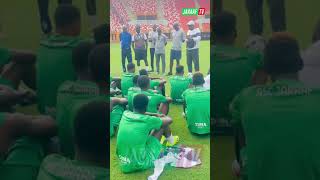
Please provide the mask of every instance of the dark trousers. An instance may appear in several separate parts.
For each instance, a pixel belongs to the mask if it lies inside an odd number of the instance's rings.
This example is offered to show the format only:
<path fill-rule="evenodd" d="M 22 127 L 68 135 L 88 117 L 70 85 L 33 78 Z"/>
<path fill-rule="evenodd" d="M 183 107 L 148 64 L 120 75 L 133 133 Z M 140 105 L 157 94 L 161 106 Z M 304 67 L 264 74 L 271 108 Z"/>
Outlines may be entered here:
<path fill-rule="evenodd" d="M 151 59 L 150 64 L 151 62 L 151 69 L 154 70 L 154 60 L 155 52 L 155 48 L 150 48 L 150 53 Z"/>
<path fill-rule="evenodd" d="M 131 48 L 125 49 L 124 47 L 121 52 L 122 56 L 122 66 L 123 72 L 126 72 L 126 59 L 128 59 L 128 63 L 132 63 L 132 57 Z"/>
<path fill-rule="evenodd" d="M 246 7 L 248 12 L 249 18 L 250 28 L 250 32 L 253 34 L 261 35 L 263 32 L 263 0 L 246 0 Z M 272 28 L 273 32 L 285 31 L 286 29 L 286 23 L 285 8 L 285 4 L 284 0 L 268 0 L 270 16 Z"/>
<path fill-rule="evenodd" d="M 194 63 L 195 71 L 199 71 L 199 49 L 193 49 L 191 50 L 187 50 L 187 60 L 188 72 L 191 73 L 192 73 L 192 62 Z"/>
<path fill-rule="evenodd" d="M 38 6 L 40 18 L 41 28 L 43 32 L 44 33 L 46 34 L 51 32 L 52 31 L 52 27 L 51 22 L 48 11 L 49 7 L 49 0 L 37 0 L 38 2 Z M 86 0 L 86 7 L 88 15 L 96 15 L 96 0 Z M 72 4 L 72 0 L 58 0 L 58 4 Z"/>

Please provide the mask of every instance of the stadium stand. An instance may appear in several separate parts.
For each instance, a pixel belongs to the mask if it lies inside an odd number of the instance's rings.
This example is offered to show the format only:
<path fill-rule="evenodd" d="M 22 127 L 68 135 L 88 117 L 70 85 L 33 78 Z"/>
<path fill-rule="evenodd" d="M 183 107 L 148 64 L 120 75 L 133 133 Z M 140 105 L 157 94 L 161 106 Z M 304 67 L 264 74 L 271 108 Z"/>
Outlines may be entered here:
<path fill-rule="evenodd" d="M 141 25 L 141 31 L 146 33 L 152 28 L 152 24 L 157 23 L 163 30 L 163 32 L 168 33 L 172 27 L 174 22 L 180 22 L 182 29 L 187 30 L 187 21 L 193 20 L 197 22 L 196 26 L 201 28 L 201 32 L 210 32 L 210 24 L 206 22 L 200 24 L 196 21 L 201 17 L 194 16 L 182 16 L 181 13 L 183 8 L 197 8 L 201 7 L 206 8 L 206 15 L 210 15 L 209 9 L 210 9 L 210 0 L 174 0 L 176 1 L 168 0 L 151 0 L 145 3 L 141 0 L 125 0 L 119 1 L 115 0 L 111 0 L 111 33 L 116 35 L 110 37 L 116 37 L 121 31 L 124 24 L 128 25 L 131 33 L 135 32 L 135 24 L 138 23 Z M 210 17 L 202 17 L 202 19 Z"/>

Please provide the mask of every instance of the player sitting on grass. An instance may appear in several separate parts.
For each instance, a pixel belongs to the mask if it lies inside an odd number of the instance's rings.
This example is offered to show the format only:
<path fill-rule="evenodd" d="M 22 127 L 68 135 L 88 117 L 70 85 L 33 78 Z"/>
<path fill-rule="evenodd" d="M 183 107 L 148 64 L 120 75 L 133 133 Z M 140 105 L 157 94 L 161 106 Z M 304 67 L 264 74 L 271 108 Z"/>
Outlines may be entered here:
<path fill-rule="evenodd" d="M 133 78 L 133 82 L 134 86 L 128 89 L 128 97 L 127 95 L 128 102 L 132 102 L 133 100 L 133 94 L 137 93 L 141 91 L 141 89 L 138 85 L 138 81 L 139 75 L 135 75 Z M 128 109 L 131 111 L 133 111 L 132 103 L 128 103 Z"/>
<path fill-rule="evenodd" d="M 135 64 L 131 63 L 128 63 L 127 66 L 127 71 L 128 71 L 127 73 L 123 73 L 121 80 L 121 86 L 122 96 L 125 97 L 128 95 L 128 89 L 131 87 L 133 87 L 133 82 L 132 80 L 135 74 Z"/>
<path fill-rule="evenodd" d="M 233 101 L 230 107 L 232 113 L 233 123 L 236 130 L 236 142 L 240 145 L 241 151 L 236 153 L 241 165 L 241 174 L 249 179 L 269 180 L 272 179 L 288 179 L 292 180 L 313 179 L 319 175 L 320 153 L 320 144 L 319 140 L 320 132 L 318 127 L 320 118 L 319 107 L 320 89 L 311 89 L 298 80 L 298 73 L 303 67 L 303 61 L 301 57 L 298 42 L 293 36 L 285 32 L 279 32 L 272 35 L 265 48 L 264 65 L 265 70 L 271 77 L 273 83 L 266 85 L 253 86 L 243 90 Z"/>
<path fill-rule="evenodd" d="M 161 113 L 167 115 L 169 111 L 169 102 L 170 104 L 172 100 L 170 97 L 166 97 L 160 94 L 156 93 L 152 90 L 150 88 L 150 80 L 148 76 L 143 75 L 138 77 L 138 86 L 140 87 L 141 91 L 136 93 L 133 93 L 132 96 L 133 97 L 132 99 L 138 94 L 144 94 L 148 96 L 149 100 L 147 112 L 156 113 Z M 129 102 L 129 103 L 133 104 L 133 101 Z M 131 98 L 127 98 L 130 99 L 131 101 Z"/>
<path fill-rule="evenodd" d="M 154 90 L 157 90 L 159 94 L 160 93 L 165 96 L 165 86 L 166 80 L 161 78 L 160 79 L 158 78 L 152 78 L 151 76 L 150 81 L 150 88 Z M 139 75 L 144 75 L 149 76 L 148 71 L 144 69 L 143 69 L 139 71 Z"/>
<path fill-rule="evenodd" d="M 109 148 L 108 125 L 108 115 L 109 103 L 105 101 L 94 101 L 83 105 L 78 111 L 74 123 L 74 143 L 76 154 L 73 160 L 57 154 L 52 154 L 46 157 L 42 163 L 39 171 L 38 180 L 42 180 L 44 179 L 49 180 L 68 179 L 72 180 L 79 179 L 85 179 L 104 180 L 109 178 Z"/>
<path fill-rule="evenodd" d="M 183 100 L 181 96 L 184 91 L 189 88 L 190 84 L 192 83 L 192 79 L 184 76 L 184 68 L 182 65 L 178 65 L 176 68 L 176 75 L 172 77 L 169 78 L 169 80 L 171 88 L 171 92 L 170 94 L 173 101 L 174 102 L 179 103 L 183 102 Z"/>
<path fill-rule="evenodd" d="M 58 88 L 64 81 L 76 79 L 76 74 L 74 69 L 72 65 L 72 49 L 78 45 L 81 41 L 80 37 L 81 25 L 80 13 L 79 9 L 71 5 L 59 5 L 55 12 L 55 21 L 56 33 L 49 36 L 41 41 L 37 56 L 37 93 L 39 101 L 38 106 L 41 113 L 52 114 L 54 113 L 54 109 L 56 105 L 57 93 Z"/>
<path fill-rule="evenodd" d="M 5 180 L 18 179 L 34 179 L 37 175 L 40 164 L 44 156 L 44 149 L 43 145 L 39 139 L 45 139 L 56 135 L 56 123 L 51 117 L 45 116 L 34 116 L 17 113 L 0 112 L 0 167 L 1 179 Z M 0 85 L 0 105 L 7 104 L 13 105 L 13 102 L 17 102 L 23 98 L 23 94 L 7 86 Z"/>
<path fill-rule="evenodd" d="M 112 97 L 110 100 L 111 105 L 110 106 L 110 137 L 113 137 L 114 134 L 116 134 L 116 131 L 118 127 L 122 117 L 124 111 L 125 111 L 127 103 L 128 105 L 128 101 L 126 98 L 122 98 Z"/>
<path fill-rule="evenodd" d="M 247 87 L 252 84 L 255 84 L 259 82 L 264 83 L 266 79 L 266 76 L 260 76 L 265 74 L 262 69 L 263 65 L 262 59 L 262 55 L 256 52 L 245 49 L 237 48 L 234 45 L 237 37 L 236 22 L 236 16 L 229 12 L 223 12 L 216 16 L 213 23 L 215 28 L 213 30 L 215 35 L 213 51 L 213 55 L 210 57 L 215 60 L 211 62 L 216 69 L 212 72 L 214 86 L 213 87 L 213 114 L 214 118 L 218 120 L 220 124 L 222 124 L 222 119 L 228 120 L 223 123 L 229 123 L 231 116 L 228 110 L 229 105 L 235 95 L 239 93 L 242 89 Z"/>
<path fill-rule="evenodd" d="M 210 132 L 210 90 L 203 87 L 204 82 L 205 83 L 203 75 L 199 72 L 197 72 L 193 75 L 192 82 L 193 87 L 190 88 L 183 92 L 182 97 L 184 101 L 183 109 L 186 115 L 187 124 L 190 131 L 191 132 L 197 134 L 209 134 Z"/>
<path fill-rule="evenodd" d="M 165 136 L 168 144 L 173 145 L 177 143 L 179 139 L 177 136 L 172 136 L 171 131 L 169 126 L 172 122 L 171 118 L 162 114 L 156 114 L 148 113 L 147 110 L 149 99 L 145 94 L 139 94 L 134 97 L 133 101 L 133 105 L 134 111 L 125 111 L 120 122 L 117 140 L 117 144 L 116 151 L 118 158 L 120 161 L 120 167 L 122 172 L 127 173 L 142 170 L 149 169 L 154 167 L 154 161 L 159 158 L 160 153 L 162 148 L 160 141 L 163 135 Z"/>
<path fill-rule="evenodd" d="M 72 127 L 70 122 L 72 122 L 70 116 L 72 115 L 71 111 L 75 104 L 79 101 L 85 100 L 99 96 L 100 92 L 99 88 L 93 79 L 91 74 L 89 72 L 89 63 L 88 56 L 91 51 L 95 46 L 95 43 L 86 42 L 82 42 L 72 50 L 72 60 L 73 66 L 77 75 L 77 80 L 73 81 L 66 81 L 59 87 L 57 96 L 56 117 L 59 127 L 58 133 L 61 145 L 61 151 L 65 156 L 69 157 L 73 157 L 73 147 L 71 142 L 72 140 L 70 135 Z"/>

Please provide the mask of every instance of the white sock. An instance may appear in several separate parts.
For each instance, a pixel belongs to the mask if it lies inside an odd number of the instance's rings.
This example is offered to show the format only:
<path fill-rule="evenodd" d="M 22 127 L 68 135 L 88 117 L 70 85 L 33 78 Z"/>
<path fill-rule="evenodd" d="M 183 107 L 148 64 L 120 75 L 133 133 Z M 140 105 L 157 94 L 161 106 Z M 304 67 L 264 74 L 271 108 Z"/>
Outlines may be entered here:
<path fill-rule="evenodd" d="M 147 72 L 149 70 L 147 65 L 146 68 Z"/>
<path fill-rule="evenodd" d="M 98 19 L 97 15 L 89 15 L 89 21 L 91 29 L 95 29 L 93 28 L 97 27 L 98 23 Z"/>
<path fill-rule="evenodd" d="M 172 144 L 174 143 L 174 136 L 173 138 L 172 133 L 170 136 L 166 138 L 167 141 Z"/>

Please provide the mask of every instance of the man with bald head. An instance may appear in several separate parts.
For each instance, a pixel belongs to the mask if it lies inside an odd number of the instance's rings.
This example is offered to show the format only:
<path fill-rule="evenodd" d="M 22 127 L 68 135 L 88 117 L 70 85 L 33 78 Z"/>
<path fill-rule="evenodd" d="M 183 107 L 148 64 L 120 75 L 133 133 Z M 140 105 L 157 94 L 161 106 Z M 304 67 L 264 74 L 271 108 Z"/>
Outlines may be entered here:
<path fill-rule="evenodd" d="M 176 22 L 173 24 L 172 39 L 172 46 L 170 54 L 170 70 L 168 74 L 168 76 L 172 75 L 173 61 L 176 60 L 176 66 L 180 65 L 181 53 L 181 48 L 183 41 L 184 43 L 186 38 L 185 34 L 181 28 L 180 30 L 180 26 L 178 22 Z"/>
<path fill-rule="evenodd" d="M 130 63 L 132 62 L 131 45 L 132 36 L 131 35 L 128 31 L 128 28 L 125 24 L 122 28 L 122 32 L 120 34 L 120 39 L 121 47 L 122 53 L 121 51 L 122 62 L 122 66 L 123 72 L 126 72 L 126 67 L 125 63 L 127 57 L 128 60 L 128 63 Z"/>
<path fill-rule="evenodd" d="M 144 60 L 146 67 L 145 69 L 148 70 L 148 64 L 147 57 L 146 53 L 148 48 L 147 37 L 144 33 L 141 32 L 141 28 L 139 24 L 137 24 L 135 28 L 136 29 L 136 33 L 132 38 L 132 46 L 134 50 L 135 54 L 135 59 L 137 62 L 138 69 L 140 69 L 140 60 Z"/>
<path fill-rule="evenodd" d="M 150 49 L 150 54 L 151 72 L 155 71 L 154 70 L 154 63 L 155 47 L 155 41 L 157 37 L 157 33 L 156 30 L 158 26 L 155 23 L 152 27 L 152 31 L 149 32 L 148 37 L 149 42 L 150 46 L 149 45 Z"/>

